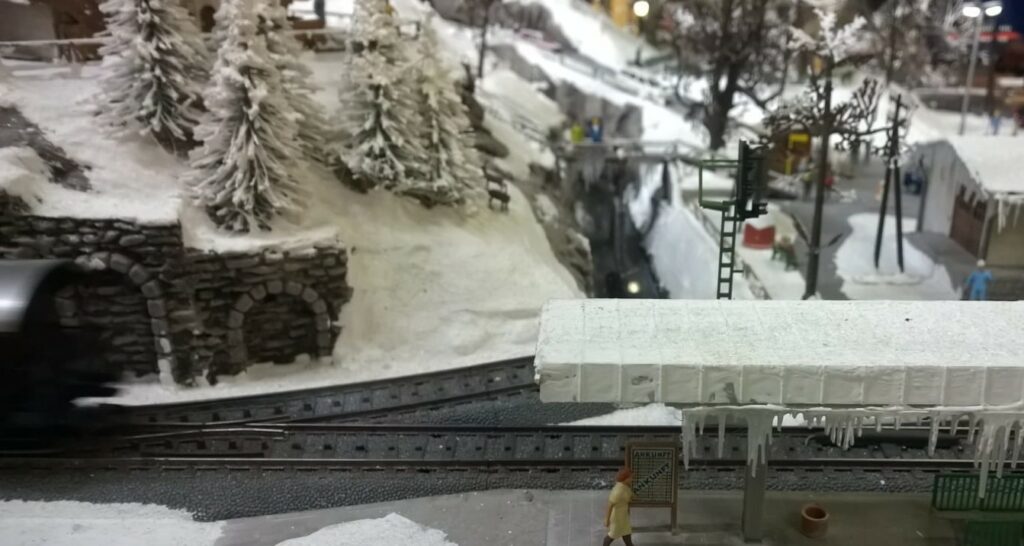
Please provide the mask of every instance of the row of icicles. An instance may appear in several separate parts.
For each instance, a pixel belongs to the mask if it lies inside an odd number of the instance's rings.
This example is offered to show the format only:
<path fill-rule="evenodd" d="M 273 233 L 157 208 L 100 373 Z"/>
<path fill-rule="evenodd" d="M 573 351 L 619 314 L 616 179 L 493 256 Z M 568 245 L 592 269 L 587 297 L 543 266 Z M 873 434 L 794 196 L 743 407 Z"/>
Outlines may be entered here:
<path fill-rule="evenodd" d="M 691 456 L 696 456 L 696 435 L 704 433 L 706 416 L 713 415 L 717 417 L 718 440 L 717 457 L 723 457 L 726 422 L 730 419 L 744 421 L 747 427 L 747 463 L 754 474 L 759 464 L 767 461 L 767 451 L 772 441 L 772 426 L 781 430 L 784 415 L 803 415 L 808 428 L 822 426 L 832 442 L 843 449 L 851 447 L 866 427 L 880 431 L 890 420 L 894 430 L 899 430 L 904 423 L 918 424 L 927 416 L 930 430 L 927 452 L 929 456 L 934 455 L 939 432 L 944 428 L 954 435 L 960 430 L 963 420 L 967 421 L 967 441 L 975 447 L 974 464 L 980 471 L 979 496 L 984 496 L 988 474 L 993 469 L 1000 478 L 1008 460 L 1012 469 L 1016 468 L 1024 440 L 1024 416 L 1019 411 L 1005 412 L 976 409 L 952 408 L 932 411 L 902 408 L 888 408 L 839 410 L 823 408 L 815 408 L 803 411 L 785 410 L 776 406 L 682 409 L 682 446 L 684 464 L 688 469 Z"/>

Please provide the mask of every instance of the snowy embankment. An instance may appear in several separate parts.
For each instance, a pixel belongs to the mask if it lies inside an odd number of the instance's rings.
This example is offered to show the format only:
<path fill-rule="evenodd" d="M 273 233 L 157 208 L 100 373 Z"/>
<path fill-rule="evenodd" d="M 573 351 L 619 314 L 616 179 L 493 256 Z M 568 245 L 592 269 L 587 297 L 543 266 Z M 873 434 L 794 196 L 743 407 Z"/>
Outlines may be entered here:
<path fill-rule="evenodd" d="M 194 521 L 188 512 L 155 505 L 133 504 L 96 504 L 72 501 L 32 502 L 12 501 L 0 501 L 0 544 L 11 546 L 45 545 L 50 546 L 213 546 L 222 534 L 224 522 L 201 523 Z"/>
<path fill-rule="evenodd" d="M 43 201 L 36 213 L 52 216 L 114 217 L 145 222 L 170 223 L 181 217 L 185 242 L 201 250 L 238 250 L 265 247 L 289 248 L 324 239 L 338 239 L 350 249 L 348 282 L 354 289 L 353 300 L 344 307 L 338 321 L 343 330 L 334 351 L 335 366 L 301 362 L 290 366 L 258 365 L 211 388 L 171 390 L 154 383 L 129 384 L 114 402 L 134 404 L 228 396 L 300 388 L 409 374 L 533 354 L 540 308 L 547 299 L 581 296 L 570 273 L 558 262 L 525 197 L 513 186 L 510 213 L 497 215 L 481 203 L 473 216 L 442 208 L 428 210 L 410 200 L 384 193 L 358 194 L 347 189 L 326 172 L 309 181 L 309 206 L 295 226 L 280 222 L 271 233 L 235 237 L 216 231 L 205 216 L 183 204 L 179 174 L 186 170 L 185 162 L 148 142 L 120 140 L 103 133 L 92 112 L 99 67 L 88 65 L 80 75 L 47 65 L 23 65 L 15 69 L 9 98 L 76 162 L 92 166 L 87 174 L 94 189 L 91 193 L 72 192 L 48 183 L 37 184 Z M 344 72 L 340 54 L 308 55 L 308 59 L 323 90 L 317 96 L 333 114 L 338 110 L 338 82 Z M 76 199 L 60 198 L 71 193 Z"/>
<path fill-rule="evenodd" d="M 587 426 L 682 426 L 682 413 L 680 409 L 667 406 L 662 403 L 652 403 L 637 407 L 618 410 L 611 413 L 564 423 L 562 425 Z M 806 426 L 806 421 L 799 415 L 790 415 L 786 414 L 783 418 L 781 427 Z M 776 419 L 772 426 L 779 425 Z"/>
<path fill-rule="evenodd" d="M 879 266 L 876 270 L 872 260 L 879 217 L 874 213 L 853 214 L 848 220 L 853 232 L 842 243 L 835 256 L 837 271 L 843 282 L 841 290 L 850 299 L 862 300 L 879 299 L 902 300 L 960 300 L 960 295 L 945 267 L 932 261 L 927 255 L 905 241 L 903 245 L 905 272 L 900 272 L 897 260 L 895 216 L 886 215 Z M 903 232 L 908 233 L 915 230 L 916 219 L 904 219 Z"/>

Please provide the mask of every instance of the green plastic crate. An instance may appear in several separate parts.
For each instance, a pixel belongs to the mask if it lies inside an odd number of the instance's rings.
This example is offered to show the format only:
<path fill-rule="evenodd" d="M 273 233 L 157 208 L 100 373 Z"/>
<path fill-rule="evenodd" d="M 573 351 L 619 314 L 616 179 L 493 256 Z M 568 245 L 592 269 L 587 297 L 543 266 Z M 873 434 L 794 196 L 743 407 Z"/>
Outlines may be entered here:
<path fill-rule="evenodd" d="M 964 539 L 964 546 L 1020 546 L 1024 524 L 1016 522 L 985 522 L 967 521 Z"/>

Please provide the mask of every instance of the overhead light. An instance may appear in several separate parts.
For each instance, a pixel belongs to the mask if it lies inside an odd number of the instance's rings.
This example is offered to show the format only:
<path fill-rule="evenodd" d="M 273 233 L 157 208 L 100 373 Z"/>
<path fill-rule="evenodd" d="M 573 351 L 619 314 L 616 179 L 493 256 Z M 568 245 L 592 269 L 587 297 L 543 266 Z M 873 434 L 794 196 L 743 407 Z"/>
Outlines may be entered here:
<path fill-rule="evenodd" d="M 1001 14 L 1003 9 L 1002 2 L 998 1 L 992 1 L 986 2 L 983 6 L 986 17 L 995 17 Z"/>
<path fill-rule="evenodd" d="M 964 4 L 962 8 L 962 15 L 969 18 L 975 18 L 979 17 L 982 13 L 982 9 L 979 5 L 971 3 L 972 4 Z"/>
<path fill-rule="evenodd" d="M 626 288 L 627 292 L 634 295 L 638 294 L 640 291 L 640 284 L 636 281 L 628 281 Z"/>
<path fill-rule="evenodd" d="M 649 13 L 650 9 L 650 5 L 648 1 L 644 0 L 639 0 L 633 3 L 633 9 L 634 15 L 641 18 L 646 17 Z"/>

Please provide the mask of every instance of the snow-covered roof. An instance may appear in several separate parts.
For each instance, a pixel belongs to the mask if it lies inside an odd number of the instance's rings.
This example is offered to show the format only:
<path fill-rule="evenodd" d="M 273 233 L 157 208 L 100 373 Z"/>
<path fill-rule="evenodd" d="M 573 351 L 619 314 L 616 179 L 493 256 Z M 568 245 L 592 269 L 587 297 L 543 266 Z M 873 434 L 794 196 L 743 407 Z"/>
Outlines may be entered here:
<path fill-rule="evenodd" d="M 1011 136 L 951 136 L 946 139 L 973 175 L 977 183 L 988 193 L 994 195 L 1024 193 L 1024 174 L 1020 169 L 1020 156 L 1024 151 L 1024 139 Z"/>
<path fill-rule="evenodd" d="M 755 404 L 830 406 L 966 406 L 1018 404 L 1024 393 L 1024 340 L 1018 334 L 1024 326 L 1024 303 L 1001 302 L 727 301 L 663 300 L 576 300 L 550 302 L 544 307 L 535 363 L 543 402 L 605 402 L 638 403 L 659 402 L 688 405 Z"/>

